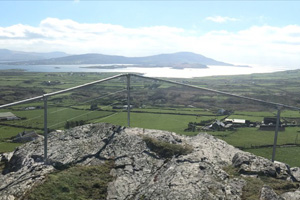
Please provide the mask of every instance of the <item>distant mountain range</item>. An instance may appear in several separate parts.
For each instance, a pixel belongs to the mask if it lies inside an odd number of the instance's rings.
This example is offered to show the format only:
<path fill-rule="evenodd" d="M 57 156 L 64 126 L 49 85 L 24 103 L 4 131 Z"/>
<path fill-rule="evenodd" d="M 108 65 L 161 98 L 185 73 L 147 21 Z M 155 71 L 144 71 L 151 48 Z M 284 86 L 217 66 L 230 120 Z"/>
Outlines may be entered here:
<path fill-rule="evenodd" d="M 36 60 L 40 60 L 54 58 L 69 56 L 70 55 L 63 52 L 57 52 L 43 53 L 27 52 L 17 51 L 13 51 L 6 49 L 0 49 L 0 61 L 3 62 L 12 62 L 25 61 Z"/>
<path fill-rule="evenodd" d="M 104 66 L 96 66 L 103 64 L 108 64 L 115 68 L 117 63 L 120 68 L 120 64 L 132 64 L 139 67 L 161 67 L 184 68 L 205 68 L 209 65 L 224 66 L 236 66 L 231 64 L 219 61 L 206 57 L 202 55 L 189 52 L 181 52 L 169 54 L 161 54 L 152 56 L 138 57 L 129 57 L 112 55 L 96 54 L 66 55 L 68 54 L 62 52 L 42 53 L 32 53 L 15 51 L 11 51 L 3 49 L 0 49 L 0 60 L 3 64 L 3 61 L 10 61 L 9 65 L 10 64 L 16 65 L 20 64 L 35 65 L 67 65 L 90 64 L 96 64 L 92 67 L 99 68 Z"/>

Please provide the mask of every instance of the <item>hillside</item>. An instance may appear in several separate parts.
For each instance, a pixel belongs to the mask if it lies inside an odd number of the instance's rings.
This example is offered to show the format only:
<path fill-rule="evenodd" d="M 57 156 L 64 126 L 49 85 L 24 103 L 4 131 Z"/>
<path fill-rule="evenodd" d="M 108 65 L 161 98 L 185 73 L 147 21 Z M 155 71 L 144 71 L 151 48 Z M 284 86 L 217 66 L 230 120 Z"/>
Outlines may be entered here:
<path fill-rule="evenodd" d="M 266 199 L 300 199 L 299 183 L 300 179 L 299 168 L 289 168 L 286 164 L 277 162 L 273 163 L 268 160 L 237 149 L 223 141 L 204 133 L 191 137 L 180 136 L 170 132 L 137 128 L 129 128 L 102 123 L 85 125 L 61 132 L 53 132 L 49 134 L 48 145 L 49 165 L 43 165 L 43 137 L 32 142 L 24 144 L 11 153 L 1 155 L 1 166 L 5 165 L 1 176 L 0 200 L 13 199 L 126 199 Z"/>
<path fill-rule="evenodd" d="M 11 62 L 22 61 L 39 60 L 46 59 L 62 57 L 67 56 L 69 55 L 63 52 L 55 52 L 43 53 L 29 52 L 17 51 L 13 51 L 5 49 L 0 49 L 0 62 Z"/>
<path fill-rule="evenodd" d="M 183 68 L 187 67 L 194 68 L 203 68 L 208 67 L 205 65 L 234 66 L 230 64 L 214 60 L 215 59 L 208 58 L 202 55 L 189 52 L 178 52 L 180 53 L 166 54 L 161 54 L 152 56 L 140 57 L 130 57 L 110 55 L 96 54 L 88 54 L 65 56 L 67 57 L 53 58 L 44 60 L 40 60 L 25 62 L 18 62 L 12 64 L 20 64 L 43 65 L 53 65 L 64 64 L 68 65 L 79 64 L 131 64 L 136 65 L 140 67 L 156 67 L 167 66 L 179 68 Z"/>

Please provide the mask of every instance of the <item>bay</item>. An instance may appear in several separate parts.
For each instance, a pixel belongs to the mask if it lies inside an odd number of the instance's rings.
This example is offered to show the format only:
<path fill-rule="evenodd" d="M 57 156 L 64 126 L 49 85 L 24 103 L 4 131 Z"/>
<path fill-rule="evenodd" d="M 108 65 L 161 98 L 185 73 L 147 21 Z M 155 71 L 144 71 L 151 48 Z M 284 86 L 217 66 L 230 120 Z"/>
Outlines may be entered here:
<path fill-rule="evenodd" d="M 113 66 L 111 65 L 74 65 L 12 65 L 0 64 L 0 70 L 9 70 L 18 69 L 30 72 L 108 72 L 131 73 L 141 73 L 145 75 L 145 76 L 154 77 L 185 78 L 202 77 L 211 76 L 234 75 L 250 74 L 257 73 L 270 73 L 272 72 L 288 70 L 288 69 L 283 67 L 279 68 L 276 68 L 264 66 L 245 67 L 213 66 L 208 66 L 208 68 L 198 69 L 194 68 L 176 69 L 168 67 L 164 67 L 158 68 L 159 67 L 148 68 L 134 67 L 134 65 L 126 65 L 120 64 L 120 68 L 116 68 L 117 65 L 113 64 L 114 68 L 111 69 L 107 66 Z M 89 68 L 96 66 L 98 68 Z"/>

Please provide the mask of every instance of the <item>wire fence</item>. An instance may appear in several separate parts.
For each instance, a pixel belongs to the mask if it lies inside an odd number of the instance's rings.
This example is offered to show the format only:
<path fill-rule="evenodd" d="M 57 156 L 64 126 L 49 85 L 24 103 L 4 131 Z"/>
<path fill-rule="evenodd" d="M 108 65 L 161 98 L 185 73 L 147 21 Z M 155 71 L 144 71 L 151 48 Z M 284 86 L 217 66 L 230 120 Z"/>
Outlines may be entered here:
<path fill-rule="evenodd" d="M 47 164 L 47 135 L 49 131 L 68 128 L 89 122 L 112 122 L 129 126 L 131 122 L 136 126 L 142 126 L 148 128 L 159 128 L 163 127 L 167 130 L 175 131 L 178 126 L 184 126 L 188 120 L 187 131 L 194 131 L 203 123 L 209 121 L 218 121 L 220 122 L 229 116 L 234 117 L 239 117 L 243 116 L 243 112 L 233 114 L 212 114 L 212 108 L 219 110 L 231 110 L 224 105 L 236 104 L 245 105 L 249 102 L 248 107 L 254 107 L 258 104 L 262 104 L 267 109 L 260 115 L 272 116 L 276 115 L 276 125 L 274 128 L 275 133 L 273 142 L 272 161 L 274 161 L 276 149 L 278 133 L 280 128 L 280 115 L 282 111 L 285 117 L 292 119 L 294 113 L 290 112 L 290 117 L 284 113 L 286 109 L 300 111 L 298 107 L 263 100 L 211 89 L 199 86 L 191 85 L 183 82 L 147 77 L 135 74 L 122 74 L 118 75 L 77 86 L 12 103 L 0 105 L 0 109 L 4 112 L 8 113 L 12 110 L 21 120 L 12 120 L 0 123 L 6 127 L 14 127 L 14 135 L 20 132 L 35 130 L 39 133 L 44 133 L 44 160 Z M 214 135 L 226 138 L 235 133 L 234 130 L 222 133 L 215 132 Z M 183 108 L 173 107 L 174 101 L 178 104 L 184 104 Z M 220 105 L 216 105 L 220 99 L 228 104 Z M 117 80 L 113 84 L 103 85 L 108 81 Z M 258 147 L 260 145 L 252 145 L 250 136 L 248 144 L 254 147 Z M 191 104 L 187 99 L 194 94 Z M 248 116 L 249 119 L 256 119 L 258 116 Z M 295 143 L 298 143 L 298 134 L 296 134 Z M 145 102 L 151 102 L 151 109 Z M 241 146 L 235 145 L 245 149 L 249 146 Z M 135 110 L 129 109 L 135 104 Z M 233 99 L 240 99 L 243 103 L 239 102 Z M 6 139 L 6 135 L 2 134 L 1 137 Z M 155 122 L 149 126 L 149 121 Z M 166 100 L 166 96 L 170 101 Z"/>

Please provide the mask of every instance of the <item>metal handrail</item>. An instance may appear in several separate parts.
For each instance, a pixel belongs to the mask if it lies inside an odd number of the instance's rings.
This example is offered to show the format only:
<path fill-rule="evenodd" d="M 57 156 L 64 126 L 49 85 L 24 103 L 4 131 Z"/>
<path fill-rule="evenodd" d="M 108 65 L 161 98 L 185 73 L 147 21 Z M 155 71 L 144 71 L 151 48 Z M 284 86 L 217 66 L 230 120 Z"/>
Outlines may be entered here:
<path fill-rule="evenodd" d="M 2 105 L 0 105 L 0 109 L 3 108 L 12 106 L 28 102 L 45 98 L 46 97 L 52 96 L 63 93 L 71 91 L 77 89 L 81 88 L 95 84 L 107 81 L 124 76 L 126 76 L 126 74 L 121 74 L 117 75 L 103 79 L 95 81 L 88 83 L 83 84 L 78 86 L 73 87 L 58 91 L 50 93 L 47 93 L 43 95 L 27 99 L 11 103 Z"/>
<path fill-rule="evenodd" d="M 300 110 L 300 108 L 279 103 L 271 102 L 259 99 L 248 97 L 243 96 L 226 92 L 216 90 L 197 86 L 181 83 L 175 81 L 149 77 L 143 76 L 137 74 L 133 74 L 127 73 L 129 74 L 121 74 L 88 83 L 73 87 L 58 91 L 27 99 L 7 104 L 0 105 L 0 109 L 3 108 L 20 104 L 40 99 L 44 101 L 44 163 L 47 164 L 47 136 L 48 132 L 47 121 L 47 97 L 56 95 L 71 91 L 77 89 L 111 80 L 117 78 L 125 76 L 127 77 L 127 122 L 130 127 L 130 76 L 135 76 L 141 78 L 149 79 L 151 80 L 160 81 L 173 84 L 187 87 L 204 91 L 220 94 L 233 97 L 257 102 L 270 105 L 275 106 L 277 110 L 277 120 L 274 141 L 272 159 L 273 163 L 275 158 L 275 153 L 277 142 L 278 129 L 280 116 L 280 111 L 283 107 L 288 108 L 295 110 Z"/>
<path fill-rule="evenodd" d="M 144 76 L 136 74 L 132 74 L 128 73 L 130 74 L 121 74 L 95 81 L 77 86 L 62 90 L 50 93 L 47 93 L 43 95 L 23 100 L 7 104 L 1 105 L 0 104 L 0 109 L 3 108 L 11 106 L 28 102 L 40 99 L 42 99 L 45 97 L 53 96 L 59 94 L 67 92 L 84 87 L 103 82 L 117 78 L 125 76 L 134 76 L 147 79 L 165 82 L 173 84 L 201 90 L 205 91 L 224 95 L 239 98 L 257 102 L 265 104 L 268 104 L 276 107 L 282 107 L 289 108 L 295 110 L 300 110 L 300 108 L 298 107 L 288 105 L 279 103 L 271 102 L 259 99 L 248 97 L 230 93 L 212 89 L 202 87 L 198 86 L 181 83 L 175 81 L 157 78 L 149 77 Z"/>

